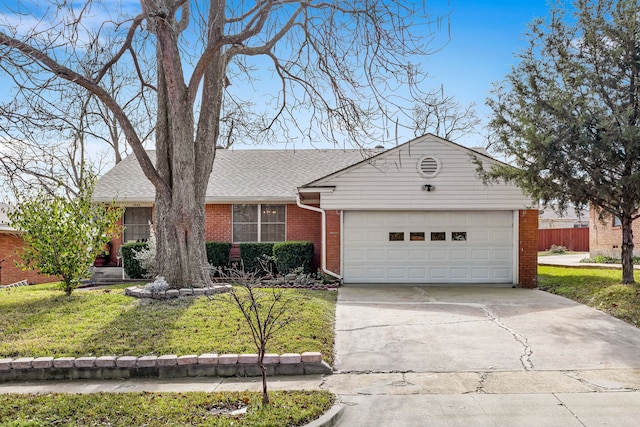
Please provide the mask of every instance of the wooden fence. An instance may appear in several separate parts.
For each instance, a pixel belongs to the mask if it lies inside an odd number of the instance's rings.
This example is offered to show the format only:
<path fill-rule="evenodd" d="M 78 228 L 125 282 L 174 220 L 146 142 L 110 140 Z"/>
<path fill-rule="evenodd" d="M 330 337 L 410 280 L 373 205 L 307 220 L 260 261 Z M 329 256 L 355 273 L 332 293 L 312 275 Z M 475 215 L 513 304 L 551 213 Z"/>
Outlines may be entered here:
<path fill-rule="evenodd" d="M 539 232 L 538 251 L 546 251 L 553 245 L 563 246 L 572 251 L 585 252 L 589 252 L 589 228 L 568 228 L 564 229 L 540 229 Z"/>

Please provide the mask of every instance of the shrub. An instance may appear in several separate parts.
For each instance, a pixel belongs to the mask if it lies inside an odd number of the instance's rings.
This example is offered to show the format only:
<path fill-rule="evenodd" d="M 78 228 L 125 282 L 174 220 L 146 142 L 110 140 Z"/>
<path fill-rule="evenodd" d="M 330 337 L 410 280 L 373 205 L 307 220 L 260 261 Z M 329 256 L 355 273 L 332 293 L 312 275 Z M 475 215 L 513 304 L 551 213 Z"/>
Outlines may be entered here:
<path fill-rule="evenodd" d="M 567 247 L 559 245 L 551 245 L 551 247 L 548 252 L 562 254 L 568 251 Z"/>
<path fill-rule="evenodd" d="M 134 255 L 139 251 L 147 248 L 147 242 L 137 242 L 135 243 L 129 243 L 121 246 L 121 250 L 123 262 L 123 267 L 126 273 L 130 278 L 137 279 L 145 278 L 148 273 L 141 265 Z"/>
<path fill-rule="evenodd" d="M 147 278 L 153 277 L 155 269 L 156 254 L 157 244 L 154 229 L 150 221 L 149 223 L 150 231 L 150 235 L 145 248 L 139 249 L 134 253 L 134 257 L 139 263 L 141 267 L 146 273 L 144 277 Z"/>
<path fill-rule="evenodd" d="M 304 241 L 287 241 L 274 244 L 273 249 L 273 253 L 275 260 L 277 270 L 282 274 L 287 274 L 294 270 L 301 268 L 303 273 L 309 273 L 314 251 L 314 247 L 312 242 Z"/>
<path fill-rule="evenodd" d="M 227 242 L 206 242 L 206 252 L 207 260 L 209 264 L 215 267 L 224 267 L 228 265 L 230 251 L 232 244 Z"/>
<path fill-rule="evenodd" d="M 245 272 L 255 272 L 259 270 L 261 266 L 258 260 L 273 256 L 273 249 L 274 243 L 240 243 L 240 254 Z"/>

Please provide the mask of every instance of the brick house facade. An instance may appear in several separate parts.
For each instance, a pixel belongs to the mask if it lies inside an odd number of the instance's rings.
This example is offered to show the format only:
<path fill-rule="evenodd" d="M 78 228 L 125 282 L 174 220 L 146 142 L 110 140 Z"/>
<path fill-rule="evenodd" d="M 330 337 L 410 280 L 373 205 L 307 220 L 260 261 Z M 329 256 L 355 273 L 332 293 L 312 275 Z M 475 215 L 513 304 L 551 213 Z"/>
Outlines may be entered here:
<path fill-rule="evenodd" d="M 24 246 L 24 242 L 18 233 L 9 231 L 0 231 L 0 286 L 15 283 L 26 279 L 31 284 L 47 283 L 60 280 L 59 278 L 40 274 L 35 270 L 28 270 L 24 271 L 16 266 L 16 261 L 20 261 L 19 254 L 22 250 Z"/>
<path fill-rule="evenodd" d="M 610 256 L 616 258 L 621 258 L 622 231 L 620 223 L 617 218 L 605 217 L 600 221 L 597 209 L 591 208 L 589 218 L 589 242 L 590 256 L 593 257 L 599 255 Z M 634 256 L 640 256 L 640 220 L 635 220 L 632 225 L 634 240 Z"/>
<path fill-rule="evenodd" d="M 205 240 L 233 242 L 231 258 L 239 257 L 238 241 L 260 241 L 303 240 L 315 243 L 313 266 L 348 283 L 404 284 L 409 283 L 500 283 L 536 287 L 537 280 L 538 209 L 512 184 L 485 185 L 477 176 L 471 157 L 478 156 L 490 164 L 497 161 L 488 156 L 431 135 L 427 135 L 385 151 L 336 150 L 218 150 L 207 190 L 205 213 Z M 96 201 L 117 201 L 127 209 L 152 205 L 154 189 L 144 176 L 135 158 L 130 156 L 100 179 L 94 195 Z M 113 240 L 114 254 L 126 237 Z M 278 220 L 262 219 L 261 215 L 276 215 Z M 270 239 L 277 228 L 278 239 Z"/>

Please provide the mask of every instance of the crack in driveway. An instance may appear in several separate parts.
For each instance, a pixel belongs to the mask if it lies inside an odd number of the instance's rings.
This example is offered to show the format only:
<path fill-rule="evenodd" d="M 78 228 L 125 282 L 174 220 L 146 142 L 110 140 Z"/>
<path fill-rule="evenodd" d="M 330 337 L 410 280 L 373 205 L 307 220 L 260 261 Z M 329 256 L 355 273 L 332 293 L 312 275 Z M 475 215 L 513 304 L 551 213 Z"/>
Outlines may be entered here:
<path fill-rule="evenodd" d="M 413 289 L 417 290 L 427 298 L 427 301 L 422 304 L 431 305 L 448 305 L 470 307 L 482 310 L 490 321 L 506 331 L 522 346 L 523 350 L 520 356 L 520 361 L 525 371 L 533 370 L 534 366 L 531 357 L 533 354 L 533 349 L 528 342 L 527 338 L 519 333 L 514 329 L 503 321 L 497 314 L 487 306 L 483 304 L 466 302 L 464 303 L 438 301 L 427 293 L 424 289 L 417 287 Z"/>
<path fill-rule="evenodd" d="M 411 326 L 433 326 L 448 325 L 457 324 L 472 323 L 485 322 L 488 320 L 477 320 L 464 320 L 445 322 L 433 322 L 425 323 L 413 322 L 409 323 L 387 324 L 383 324 L 369 325 L 360 327 L 350 328 L 335 329 L 336 332 L 352 332 L 379 328 L 396 327 L 400 326 L 404 327 Z"/>
<path fill-rule="evenodd" d="M 467 302 L 452 302 L 438 301 L 428 295 L 423 289 L 417 288 L 427 297 L 427 301 L 397 302 L 385 302 L 384 305 L 426 305 L 447 305 L 454 306 L 469 307 L 481 310 L 490 321 L 509 333 L 513 338 L 517 342 L 521 345 L 523 349 L 519 359 L 521 364 L 526 371 L 533 370 L 534 366 L 531 357 L 533 354 L 533 349 L 528 342 L 527 338 L 508 325 L 493 311 L 487 306 L 483 304 Z M 369 329 L 374 328 L 382 328 L 401 325 L 382 324 L 384 325 L 372 325 L 355 328 L 341 329 L 336 329 L 336 331 L 343 332 L 349 332 Z M 471 322 L 478 322 L 478 320 L 473 320 L 469 321 L 462 321 L 442 322 L 437 324 L 453 324 Z M 370 304 L 370 301 L 349 301 L 350 304 Z"/>

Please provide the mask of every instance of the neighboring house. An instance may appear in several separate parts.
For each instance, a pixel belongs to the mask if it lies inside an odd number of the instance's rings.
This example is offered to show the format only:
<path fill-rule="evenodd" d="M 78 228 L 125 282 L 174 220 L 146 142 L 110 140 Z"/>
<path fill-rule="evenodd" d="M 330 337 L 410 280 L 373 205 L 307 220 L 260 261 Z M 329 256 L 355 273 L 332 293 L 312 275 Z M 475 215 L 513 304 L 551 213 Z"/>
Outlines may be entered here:
<path fill-rule="evenodd" d="M 0 203 L 0 285 L 6 285 L 26 280 L 31 284 L 43 283 L 60 280 L 58 278 L 39 274 L 36 270 L 31 270 L 23 271 L 15 265 L 19 258 L 19 254 L 24 246 L 24 242 L 18 231 L 9 225 L 9 220 L 6 213 L 11 207 L 6 204 Z"/>
<path fill-rule="evenodd" d="M 600 219 L 597 209 L 592 208 L 590 211 L 589 221 L 590 237 L 590 256 L 593 257 L 599 255 L 609 256 L 617 258 L 621 258 L 621 248 L 622 238 L 621 223 L 619 217 L 606 216 Z M 634 256 L 640 256 L 640 220 L 635 220 L 632 225 L 634 240 Z"/>
<path fill-rule="evenodd" d="M 566 212 L 562 213 L 555 212 L 551 206 L 540 210 L 539 223 L 539 229 L 552 229 L 575 228 L 584 228 L 589 227 L 589 209 L 578 209 L 574 207 L 569 207 Z"/>
<path fill-rule="evenodd" d="M 308 240 L 315 244 L 315 264 L 330 274 L 343 279 L 344 283 L 417 283 L 500 283 L 535 287 L 537 278 L 538 209 L 530 209 L 531 201 L 516 187 L 509 184 L 483 185 L 471 156 L 476 156 L 488 167 L 497 161 L 483 154 L 432 135 L 427 135 L 387 150 L 218 150 L 207 190 L 205 235 L 207 240 L 226 241 L 236 243 L 252 241 Z M 124 242 L 145 239 L 148 235 L 147 221 L 151 220 L 155 189 L 144 176 L 135 158 L 131 155 L 99 179 L 93 200 L 104 202 L 115 201 L 125 207 L 123 237 L 112 241 L 115 250 Z"/>

